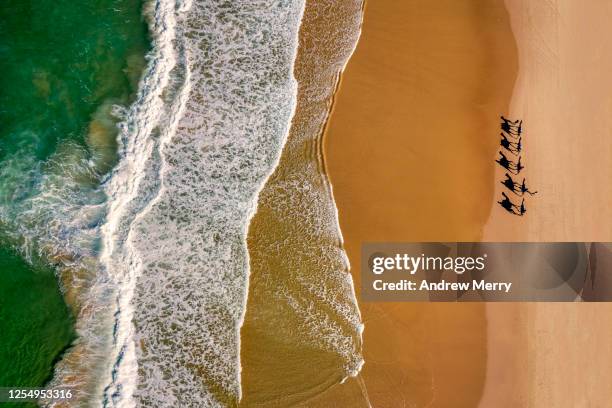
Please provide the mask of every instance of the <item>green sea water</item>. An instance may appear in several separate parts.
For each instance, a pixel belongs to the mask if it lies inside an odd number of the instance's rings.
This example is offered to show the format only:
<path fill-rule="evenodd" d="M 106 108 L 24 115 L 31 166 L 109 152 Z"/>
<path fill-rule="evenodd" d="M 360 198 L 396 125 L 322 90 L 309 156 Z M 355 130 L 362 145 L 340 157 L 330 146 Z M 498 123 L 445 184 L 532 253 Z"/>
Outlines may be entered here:
<path fill-rule="evenodd" d="M 0 4 L 0 386 L 41 386 L 51 377 L 54 362 L 74 338 L 73 319 L 62 297 L 53 268 L 36 242 L 39 236 L 52 233 L 73 237 L 74 233 L 65 227 L 45 228 L 67 214 L 78 213 L 78 206 L 101 201 L 99 185 L 117 160 L 116 147 L 116 119 L 112 113 L 113 105 L 127 106 L 133 101 L 145 63 L 144 57 L 149 47 L 146 25 L 142 17 L 142 0 L 3 0 Z M 62 205 L 69 205 L 72 212 L 62 211 Z M 33 251 L 30 262 L 23 260 Z M 53 237 L 61 243 L 63 236 Z M 49 236 L 39 241 L 50 242 Z M 64 189 L 70 192 L 55 192 Z"/>
<path fill-rule="evenodd" d="M 0 248 L 0 269 L 2 276 L 0 287 L 0 386 L 36 386 L 44 384 L 49 378 L 54 361 L 74 338 L 71 317 L 61 295 L 57 289 L 57 280 L 53 271 L 47 268 L 28 264 L 14 251 Z"/>

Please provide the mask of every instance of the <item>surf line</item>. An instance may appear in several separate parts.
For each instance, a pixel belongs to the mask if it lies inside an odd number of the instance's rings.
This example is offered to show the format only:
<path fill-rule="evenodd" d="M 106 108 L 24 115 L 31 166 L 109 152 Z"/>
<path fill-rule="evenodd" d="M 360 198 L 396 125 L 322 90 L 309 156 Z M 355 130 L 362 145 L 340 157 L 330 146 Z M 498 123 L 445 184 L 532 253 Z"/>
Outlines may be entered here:
<path fill-rule="evenodd" d="M 100 404 L 105 407 L 124 406 L 134 406 L 133 394 L 136 388 L 138 364 L 136 356 L 135 332 L 132 320 L 134 313 L 132 302 L 136 286 L 136 280 L 142 266 L 129 243 L 133 224 L 146 213 L 163 189 L 164 162 L 156 168 L 156 158 L 175 133 L 177 124 L 185 105 L 190 86 L 188 65 L 180 62 L 187 57 L 176 50 L 173 44 L 176 38 L 177 15 L 186 12 L 191 4 L 187 2 L 177 4 L 171 0 L 162 0 L 155 3 L 151 2 L 146 5 L 144 13 L 147 19 L 153 47 L 148 56 L 148 63 L 139 85 L 137 99 L 123 115 L 118 138 L 120 161 L 109 178 L 106 188 L 109 199 L 109 209 L 106 223 L 102 228 L 104 246 L 100 259 L 114 280 L 117 292 L 111 366 L 99 385 L 101 399 Z M 184 82 L 177 96 L 168 107 L 162 99 L 163 91 L 172 85 L 171 73 L 179 63 L 183 68 Z M 162 137 L 157 141 L 153 136 L 155 127 L 162 129 Z M 143 194 L 143 190 L 157 188 L 157 193 L 153 195 Z M 172 118 L 168 123 L 164 123 L 164 118 Z"/>
<path fill-rule="evenodd" d="M 238 342 L 237 346 L 238 356 L 238 374 L 240 377 L 242 373 L 241 348 L 241 330 L 244 325 L 247 311 L 250 276 L 250 255 L 248 249 L 248 235 L 251 223 L 256 213 L 260 195 L 270 178 L 280 163 L 282 151 L 287 140 L 296 111 L 297 105 L 298 83 L 295 77 L 295 68 L 299 44 L 299 33 L 302 26 L 305 9 L 307 0 L 302 0 L 298 14 L 298 23 L 295 32 L 295 37 L 292 45 L 291 56 L 290 75 L 292 83 L 292 99 L 291 111 L 283 133 L 283 137 L 275 157 L 272 165 L 256 190 L 249 209 L 247 215 L 242 234 L 242 244 L 245 251 L 247 275 L 246 283 L 243 294 L 243 306 L 236 329 Z M 239 389 L 238 392 L 238 401 L 242 401 L 242 379 L 238 378 Z"/>
<path fill-rule="evenodd" d="M 329 178 L 324 151 L 325 137 L 333 110 L 336 103 L 336 97 L 346 68 L 355 51 L 363 33 L 363 29 L 366 0 L 360 0 L 360 19 L 356 34 L 356 38 L 344 63 L 336 76 L 331 99 L 326 114 L 317 144 L 317 154 L 318 164 L 321 174 L 324 179 L 324 184 L 330 197 L 333 209 L 333 221 L 339 240 L 339 244 L 348 275 L 351 293 L 351 299 L 354 302 L 360 324 L 357 328 L 360 344 L 363 345 L 363 335 L 365 327 L 357 298 L 355 285 L 351 272 L 351 268 L 350 261 L 345 248 L 345 243 L 342 231 L 339 222 L 339 211 L 334 197 L 333 186 Z M 340 383 L 345 383 L 349 377 L 359 378 L 359 382 L 361 390 L 368 407 L 372 407 L 368 394 L 365 382 L 358 376 L 365 364 L 365 360 L 362 356 L 355 369 L 342 379 Z"/>

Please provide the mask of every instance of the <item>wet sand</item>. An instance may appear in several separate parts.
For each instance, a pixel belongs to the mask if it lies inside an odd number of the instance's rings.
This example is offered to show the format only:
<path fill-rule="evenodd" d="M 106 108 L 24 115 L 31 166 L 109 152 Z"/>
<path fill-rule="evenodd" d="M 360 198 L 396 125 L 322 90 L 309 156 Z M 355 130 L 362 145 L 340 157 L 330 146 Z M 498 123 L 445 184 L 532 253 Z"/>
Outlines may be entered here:
<path fill-rule="evenodd" d="M 494 241 L 612 241 L 612 185 L 609 178 L 612 173 L 612 144 L 609 139 L 612 126 L 612 105 L 611 90 L 612 45 L 607 39 L 612 33 L 609 22 L 612 18 L 612 10 L 606 1 L 579 2 L 564 0 L 545 2 L 518 0 L 506 0 L 519 55 L 519 72 L 510 107 L 510 117 L 524 120 L 524 174 L 532 188 L 540 193 L 527 201 L 527 214 L 519 221 L 495 207 L 485 229 L 484 239 Z M 502 330 L 520 329 L 521 336 L 514 335 L 517 343 L 508 345 L 505 353 L 496 353 L 490 357 L 489 374 L 491 378 L 505 377 L 508 399 L 505 406 L 598 407 L 610 406 L 612 371 L 612 304 L 533 303 L 535 304 L 488 305 L 488 317 Z M 481 407 L 490 407 L 500 397 L 489 391 L 482 400 Z M 514 324 L 508 318 L 509 314 L 515 316 Z M 495 196 L 502 194 L 498 184 Z"/>
<path fill-rule="evenodd" d="M 246 317 L 241 331 L 242 397 L 241 407 L 287 407 L 302 402 L 338 383 L 351 371 L 357 371 L 361 361 L 360 319 L 345 256 L 343 252 L 337 217 L 328 180 L 323 171 L 321 148 L 322 129 L 328 117 L 339 74 L 357 43 L 362 14 L 361 0 L 307 0 L 299 36 L 299 46 L 294 72 L 298 85 L 298 100 L 289 135 L 278 165 L 259 195 L 257 211 L 250 224 L 248 239 L 251 272 Z"/>
<path fill-rule="evenodd" d="M 489 216 L 494 190 L 494 161 L 499 114 L 507 112 L 517 68 L 517 53 L 503 1 L 406 1 L 379 0 L 367 2 L 362 37 L 343 77 L 325 137 L 325 154 L 354 280 L 359 290 L 359 255 L 361 243 L 369 241 L 473 241 L 482 239 L 482 229 Z M 487 373 L 487 356 L 504 338 L 487 336 L 487 316 L 484 304 L 359 303 L 365 324 L 364 341 L 365 365 L 360 376 L 332 389 L 307 406 L 444 407 L 475 407 L 481 399 Z"/>
<path fill-rule="evenodd" d="M 319 160 L 318 132 L 326 116 L 338 66 L 325 74 L 297 61 L 296 75 L 300 81 L 300 103 L 292 131 L 303 138 L 290 137 L 279 167 L 264 190 L 249 238 L 253 276 L 242 343 L 244 406 L 280 406 L 302 402 L 303 407 L 556 407 L 608 407 L 612 354 L 612 304 L 411 304 L 359 302 L 365 326 L 363 352 L 366 362 L 359 376 L 338 385 L 342 355 L 301 347 L 294 337 L 278 342 L 278 329 L 266 321 L 266 288 L 280 286 L 274 273 L 287 267 L 278 260 L 293 252 L 278 251 L 273 243 L 290 237 L 294 245 L 314 230 L 304 228 L 312 218 L 329 227 L 329 195 L 309 196 L 327 203 L 325 212 L 307 213 L 299 224 L 293 223 L 304 197 L 284 207 L 273 198 L 291 196 L 285 188 L 294 173 L 327 171 L 330 176 L 355 285 L 359 291 L 359 252 L 362 241 L 611 241 L 612 150 L 608 135 L 612 119 L 609 68 L 612 64 L 612 47 L 606 41 L 611 11 L 602 0 L 585 5 L 567 1 L 406 1 L 378 0 L 367 3 L 362 38 L 342 78 L 325 135 L 325 164 Z M 528 215 L 519 220 L 497 207 L 503 175 L 493 164 L 498 151 L 499 114 L 524 120 L 524 174 L 538 195 L 528 201 Z M 316 17 L 311 20 L 312 34 L 331 24 Z M 324 79 L 325 92 L 312 92 L 312 78 Z M 337 236 L 329 229 L 327 237 L 327 247 L 339 249 Z M 313 184 L 327 188 L 324 177 Z M 318 268 L 306 261 L 305 271 Z M 315 164 L 315 171 L 302 163 Z M 317 103 L 307 103 L 315 94 Z"/>

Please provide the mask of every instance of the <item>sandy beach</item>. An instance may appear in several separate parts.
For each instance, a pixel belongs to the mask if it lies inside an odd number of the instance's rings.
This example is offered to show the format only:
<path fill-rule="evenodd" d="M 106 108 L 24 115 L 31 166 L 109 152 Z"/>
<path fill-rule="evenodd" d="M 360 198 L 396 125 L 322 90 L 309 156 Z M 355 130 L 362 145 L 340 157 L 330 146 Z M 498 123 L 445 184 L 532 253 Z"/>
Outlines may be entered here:
<path fill-rule="evenodd" d="M 581 4 L 569 1 L 543 2 L 511 0 L 505 2 L 369 2 L 366 7 L 363 36 L 345 72 L 326 135 L 326 158 L 357 289 L 360 243 L 368 241 L 610 241 L 612 151 L 609 136 L 612 101 L 609 95 L 609 68 L 612 64 L 612 50 L 607 41 L 611 9 L 602 1 Z M 310 406 L 339 406 L 342 400 L 374 406 L 459 407 L 602 407 L 609 406 L 612 352 L 612 307 L 608 304 L 363 304 L 365 369 L 357 380 L 334 388 Z M 527 201 L 527 215 L 519 219 L 498 207 L 504 173 L 494 165 L 499 143 L 499 119 L 499 115 L 523 120 L 523 174 L 537 195 Z"/>
<path fill-rule="evenodd" d="M 7 0 L 0 9 L 0 51 L 2 66 L 0 105 L 0 401 L 12 406 L 99 407 L 319 408 L 612 408 L 612 301 L 612 279 L 612 0 L 303 0 L 263 1 L 188 0 L 100 0 L 80 3 Z M 594 302 L 468 302 L 480 299 L 530 299 L 536 297 Z M 500 123 L 506 118 L 522 127 L 514 135 Z M 509 242 L 521 245 L 466 245 L 461 242 Z M 439 242 L 460 243 L 449 254 Z M 463 303 L 433 302 L 460 297 Z"/>
<path fill-rule="evenodd" d="M 612 237 L 611 215 L 612 187 L 609 180 L 612 173 L 612 146 L 609 135 L 612 123 L 612 100 L 610 96 L 612 47 L 606 39 L 612 34 L 609 24 L 612 12 L 606 1 L 583 2 L 563 1 L 542 2 L 519 0 L 507 0 L 506 4 L 518 49 L 519 71 L 510 106 L 509 117 L 524 120 L 524 174 L 529 184 L 539 194 L 527 200 L 527 215 L 518 222 L 495 205 L 485 228 L 484 241 L 610 241 Z M 503 406 L 609 407 L 612 357 L 612 305 L 608 303 L 571 304 L 565 303 L 534 303 L 527 304 L 487 305 L 487 315 L 492 329 L 497 327 L 497 333 L 514 333 L 515 342 L 506 344 L 503 352 L 489 353 L 488 385 L 480 407 L 498 406 L 500 393 L 507 397 Z M 501 187 L 498 183 L 495 196 L 500 196 Z M 498 169 L 497 180 L 504 175 Z"/>
<path fill-rule="evenodd" d="M 471 241 L 481 239 L 483 226 L 488 218 L 494 191 L 494 156 L 497 146 L 496 132 L 500 113 L 507 111 L 517 70 L 516 50 L 503 1 L 435 1 L 373 1 L 366 4 L 363 33 L 355 53 L 347 66 L 325 136 L 326 160 L 340 217 L 340 222 L 355 281 L 359 289 L 359 257 L 361 243 L 371 241 Z M 338 406 L 360 391 L 373 407 L 475 407 L 480 400 L 486 380 L 489 347 L 485 304 L 363 303 L 360 306 L 365 324 L 364 341 L 365 366 L 357 381 L 336 387 L 318 401 L 318 407 Z"/>

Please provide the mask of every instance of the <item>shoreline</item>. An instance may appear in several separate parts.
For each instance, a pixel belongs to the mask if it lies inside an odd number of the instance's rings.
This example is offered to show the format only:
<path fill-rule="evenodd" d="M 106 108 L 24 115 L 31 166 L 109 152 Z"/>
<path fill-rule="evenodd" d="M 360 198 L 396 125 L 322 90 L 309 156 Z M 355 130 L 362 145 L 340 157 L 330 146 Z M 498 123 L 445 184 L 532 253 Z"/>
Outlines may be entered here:
<path fill-rule="evenodd" d="M 5 8 L 12 11 L 3 17 L 2 48 L 8 56 L 5 73 L 4 102 L 11 102 L 2 108 L 6 126 L 2 133 L 0 172 L 4 176 L 0 184 L 2 237 L 3 244 L 20 254 L 26 270 L 36 270 L 45 266 L 39 276 L 29 278 L 33 287 L 19 287 L 23 294 L 12 294 L 23 300 L 40 297 L 30 304 L 22 303 L 26 308 L 45 303 L 50 308 L 41 315 L 50 317 L 38 326 L 27 326 L 33 339 L 39 329 L 50 342 L 34 348 L 25 341 L 15 346 L 11 353 L 19 357 L 11 366 L 18 369 L 20 359 L 35 358 L 56 347 L 50 328 L 56 328 L 59 338 L 68 323 L 74 336 L 53 361 L 52 374 L 45 378 L 45 387 L 55 386 L 60 376 L 79 388 L 77 399 L 91 391 L 96 385 L 84 385 L 91 368 L 101 357 L 96 351 L 104 340 L 111 337 L 112 324 L 106 337 L 95 330 L 106 316 L 98 284 L 106 278 L 100 272 L 97 257 L 99 253 L 100 224 L 104 222 L 106 201 L 102 186 L 111 168 L 116 162 L 117 112 L 134 101 L 149 45 L 146 25 L 141 18 L 142 1 L 138 0 L 121 0 L 112 9 L 104 2 L 74 8 L 69 4 L 55 5 L 46 11 L 46 3 L 29 4 L 14 2 Z M 54 298 L 49 287 L 38 287 L 44 275 L 52 271 L 55 284 L 53 290 L 62 295 L 62 303 L 51 309 Z M 54 321 L 66 307 L 68 315 L 62 322 Z M 36 319 L 23 317 L 15 329 Z M 44 384 L 6 384 L 36 387 Z M 86 344 L 91 353 L 82 357 Z M 83 32 L 78 38 L 73 37 L 75 32 Z M 22 311 L 12 310 L 18 316 Z"/>
<path fill-rule="evenodd" d="M 351 55 L 358 36 L 361 19 L 361 0 L 352 0 L 316 2 L 307 0 L 300 28 L 298 52 L 294 65 L 294 73 L 298 86 L 297 104 L 287 139 L 278 164 L 260 192 L 256 213 L 252 217 L 248 233 L 248 244 L 251 269 L 245 319 L 241 331 L 241 348 L 243 397 L 239 406 L 277 406 L 281 404 L 299 404 L 360 370 L 361 324 L 337 220 L 337 214 L 320 152 L 320 140 L 337 82 L 337 76 Z"/>
<path fill-rule="evenodd" d="M 493 193 L 495 138 L 484 138 L 485 133 L 497 134 L 499 114 L 507 111 L 516 72 L 516 56 L 512 52 L 514 42 L 503 1 L 492 2 L 485 8 L 471 2 L 436 1 L 425 5 L 414 2 L 381 2 L 366 3 L 362 38 L 343 76 L 325 137 L 325 154 L 356 289 L 359 285 L 360 241 L 478 241 L 489 215 Z M 488 324 L 485 304 L 359 303 L 365 325 L 364 338 L 365 365 L 359 378 L 338 386 L 316 399 L 312 406 L 324 406 L 344 400 L 365 406 L 413 404 L 418 405 L 472 407 L 477 405 L 485 386 Z M 409 187 L 425 184 L 428 188 L 415 190 Z M 456 178 L 458 165 L 465 178 Z M 409 340 L 410 351 L 401 345 Z"/>

